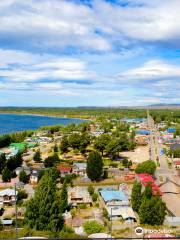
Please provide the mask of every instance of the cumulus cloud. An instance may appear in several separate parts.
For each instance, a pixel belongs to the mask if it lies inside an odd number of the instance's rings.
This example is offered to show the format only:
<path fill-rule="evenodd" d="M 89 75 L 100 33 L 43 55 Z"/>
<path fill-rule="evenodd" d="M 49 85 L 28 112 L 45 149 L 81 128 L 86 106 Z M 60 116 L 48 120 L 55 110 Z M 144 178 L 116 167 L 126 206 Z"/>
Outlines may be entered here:
<path fill-rule="evenodd" d="M 166 53 L 167 48 L 175 55 L 176 48 L 180 48 L 180 16 L 177 11 L 180 7 L 180 0 L 123 0 L 115 1 L 99 0 L 87 1 L 91 4 L 83 4 L 84 1 L 68 0 L 7 0 L 0 3 L 0 91 L 9 93 L 8 98 L 11 91 L 19 96 L 32 93 L 37 97 L 39 92 L 43 96 L 51 96 L 50 100 L 56 102 L 52 95 L 54 94 L 58 100 L 60 95 L 74 103 L 84 103 L 79 105 L 110 105 L 130 105 L 163 101 L 175 102 L 180 100 L 179 92 L 180 88 L 180 63 L 162 57 L 162 47 Z"/>
<path fill-rule="evenodd" d="M 7 47 L 10 45 L 14 48 L 22 48 L 26 46 L 30 49 L 37 49 L 45 51 L 54 48 L 60 51 L 70 48 L 80 51 L 84 50 L 89 51 L 111 51 L 118 46 L 124 47 L 138 41 L 157 43 L 161 42 L 171 44 L 175 46 L 179 45 L 178 40 L 180 36 L 180 16 L 177 11 L 180 7 L 180 1 L 176 0 L 166 1 L 162 0 L 144 1 L 145 0 L 123 1 L 128 4 L 125 7 L 120 4 L 113 4 L 104 0 L 96 0 L 92 1 L 92 7 L 82 4 L 77 4 L 77 1 L 57 0 L 32 0 L 28 1 L 20 0 L 3 1 L 0 5 L 0 42 Z M 12 41 L 9 43 L 8 39 Z"/>
<path fill-rule="evenodd" d="M 91 78 L 95 78 L 95 73 L 88 71 L 86 66 L 86 62 L 75 58 L 66 57 L 66 58 L 50 55 L 46 55 L 42 56 L 39 54 L 32 54 L 21 51 L 16 51 L 10 50 L 6 51 L 1 49 L 0 51 L 1 55 L 0 66 L 0 77 L 5 80 L 11 81 L 22 82 L 30 82 L 35 81 L 35 82 L 39 81 L 43 79 L 48 79 L 49 81 L 58 80 L 75 80 L 79 81 Z"/>

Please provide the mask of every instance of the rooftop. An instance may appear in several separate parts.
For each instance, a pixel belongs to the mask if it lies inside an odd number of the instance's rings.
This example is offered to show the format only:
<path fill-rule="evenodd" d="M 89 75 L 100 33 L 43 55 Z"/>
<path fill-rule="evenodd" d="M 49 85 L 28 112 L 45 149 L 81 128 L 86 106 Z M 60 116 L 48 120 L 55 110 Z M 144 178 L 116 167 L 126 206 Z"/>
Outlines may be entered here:
<path fill-rule="evenodd" d="M 112 190 L 106 189 L 104 189 L 100 191 L 100 193 L 103 198 L 105 202 L 114 200 L 123 201 L 128 201 L 128 200 L 124 192 L 122 191 Z"/>

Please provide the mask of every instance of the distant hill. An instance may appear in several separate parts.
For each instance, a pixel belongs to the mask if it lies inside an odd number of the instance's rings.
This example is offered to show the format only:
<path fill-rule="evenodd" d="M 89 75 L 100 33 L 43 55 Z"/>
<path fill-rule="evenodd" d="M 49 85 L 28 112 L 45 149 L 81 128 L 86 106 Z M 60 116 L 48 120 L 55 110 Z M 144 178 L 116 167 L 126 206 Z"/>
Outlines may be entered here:
<path fill-rule="evenodd" d="M 179 103 L 177 104 L 158 104 L 150 105 L 146 108 L 157 109 L 180 109 L 180 104 Z"/>

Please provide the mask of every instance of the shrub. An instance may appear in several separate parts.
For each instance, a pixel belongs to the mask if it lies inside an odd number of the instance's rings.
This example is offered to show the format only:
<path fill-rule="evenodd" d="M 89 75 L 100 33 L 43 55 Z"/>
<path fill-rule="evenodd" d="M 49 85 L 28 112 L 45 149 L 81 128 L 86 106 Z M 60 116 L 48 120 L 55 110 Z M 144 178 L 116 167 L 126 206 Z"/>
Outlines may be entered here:
<path fill-rule="evenodd" d="M 90 195 L 93 195 L 94 191 L 94 187 L 91 185 L 88 186 L 88 191 Z"/>
<path fill-rule="evenodd" d="M 86 222 L 85 222 L 83 226 L 85 231 L 88 235 L 95 233 L 98 233 L 103 232 L 104 228 L 104 226 L 95 221 L 88 221 Z"/>
<path fill-rule="evenodd" d="M 81 209 L 86 209 L 87 208 L 86 204 L 82 203 L 84 204 L 80 204 L 79 207 Z"/>
<path fill-rule="evenodd" d="M 94 192 L 92 196 L 93 203 L 94 202 L 96 202 L 98 198 L 98 193 Z"/>

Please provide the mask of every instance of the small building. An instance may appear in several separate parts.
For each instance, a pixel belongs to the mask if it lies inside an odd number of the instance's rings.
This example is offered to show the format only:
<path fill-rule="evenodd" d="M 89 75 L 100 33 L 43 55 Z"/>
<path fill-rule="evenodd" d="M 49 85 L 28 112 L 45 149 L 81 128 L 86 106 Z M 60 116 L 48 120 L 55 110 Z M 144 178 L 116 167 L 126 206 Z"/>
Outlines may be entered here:
<path fill-rule="evenodd" d="M 89 193 L 86 188 L 80 187 L 77 186 L 77 187 L 72 188 L 68 189 L 68 201 L 69 205 L 73 206 L 74 207 L 75 207 L 81 204 L 85 204 L 91 206 L 92 204 L 92 199 Z"/>
<path fill-rule="evenodd" d="M 72 167 L 68 165 L 58 165 L 57 168 L 58 171 L 60 172 L 61 176 L 64 176 L 68 174 L 72 173 Z"/>
<path fill-rule="evenodd" d="M 40 169 L 36 169 L 34 170 L 33 170 L 30 176 L 30 183 L 33 184 L 37 184 L 39 180 L 39 177 L 40 173 L 44 170 Z"/>
<path fill-rule="evenodd" d="M 6 226 L 11 226 L 13 224 L 13 220 L 11 219 L 2 219 L 1 221 L 2 225 L 8 227 Z"/>
<path fill-rule="evenodd" d="M 128 206 L 129 207 L 112 207 L 106 206 L 107 212 L 108 212 L 108 216 L 110 220 L 117 220 L 121 219 L 125 221 L 131 221 L 136 222 L 136 218 L 134 212 L 132 208 Z"/>
<path fill-rule="evenodd" d="M 7 204 L 7 205 L 11 205 L 15 204 L 16 198 L 15 194 L 15 190 L 13 189 L 7 188 L 9 189 L 5 189 L 1 191 L 0 192 L 0 205 Z"/>
<path fill-rule="evenodd" d="M 167 133 L 175 133 L 176 131 L 176 129 L 174 128 L 168 128 L 167 131 Z"/>
<path fill-rule="evenodd" d="M 73 168 L 72 172 L 75 174 L 82 176 L 86 176 L 86 170 L 87 164 L 85 163 L 75 163 L 73 164 Z"/>
<path fill-rule="evenodd" d="M 124 177 L 124 181 L 134 181 L 135 177 L 135 173 L 133 172 L 127 172 L 129 173 L 125 173 Z"/>
<path fill-rule="evenodd" d="M 175 144 L 171 144 L 170 148 L 171 150 L 175 150 L 180 149 L 180 144 L 178 143 L 173 143 Z"/>
<path fill-rule="evenodd" d="M 107 205 L 105 206 L 129 206 L 129 202 L 127 197 L 124 192 L 120 190 L 108 189 L 103 189 L 99 191 L 100 194 L 103 199 L 105 204 Z"/>
<path fill-rule="evenodd" d="M 174 164 L 174 166 L 176 169 L 180 169 L 180 160 L 177 160 L 173 162 Z"/>

